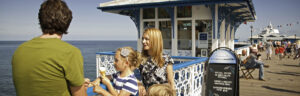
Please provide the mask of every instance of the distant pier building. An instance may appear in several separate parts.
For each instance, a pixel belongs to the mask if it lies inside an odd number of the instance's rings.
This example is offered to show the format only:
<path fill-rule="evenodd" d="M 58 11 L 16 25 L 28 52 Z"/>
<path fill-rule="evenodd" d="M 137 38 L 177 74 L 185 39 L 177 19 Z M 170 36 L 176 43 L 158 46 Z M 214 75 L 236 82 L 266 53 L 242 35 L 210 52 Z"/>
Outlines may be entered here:
<path fill-rule="evenodd" d="M 285 40 L 289 41 L 293 43 L 297 40 L 300 40 L 300 37 L 295 35 L 288 36 L 283 34 L 280 34 L 279 30 L 274 28 L 272 24 L 271 23 L 261 31 L 262 32 L 258 34 L 251 37 L 251 35 L 249 38 L 250 42 L 255 43 L 263 42 L 267 42 L 268 40 L 275 41 L 280 41 Z M 251 40 L 252 37 L 252 42 Z"/>

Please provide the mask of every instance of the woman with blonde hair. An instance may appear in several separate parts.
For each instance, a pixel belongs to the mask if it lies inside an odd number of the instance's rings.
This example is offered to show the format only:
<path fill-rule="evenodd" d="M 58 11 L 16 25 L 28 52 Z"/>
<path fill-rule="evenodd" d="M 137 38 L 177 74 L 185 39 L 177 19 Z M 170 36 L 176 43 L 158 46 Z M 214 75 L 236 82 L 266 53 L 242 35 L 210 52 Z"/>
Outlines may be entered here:
<path fill-rule="evenodd" d="M 167 55 L 163 55 L 163 41 L 161 31 L 157 29 L 153 28 L 148 28 L 150 29 L 146 29 L 143 34 L 142 41 L 143 46 L 142 53 L 143 62 L 142 63 L 139 67 L 140 73 L 141 73 L 143 86 L 140 86 L 141 85 L 142 85 L 141 83 L 139 83 L 139 88 L 140 87 L 148 89 L 151 85 L 156 84 L 162 84 L 166 83 L 170 85 L 172 90 L 176 89 L 173 87 L 175 86 L 173 74 L 173 66 L 174 62 L 172 58 L 169 58 L 171 57 Z M 145 94 L 144 91 L 140 90 L 138 90 L 144 94 Z"/>

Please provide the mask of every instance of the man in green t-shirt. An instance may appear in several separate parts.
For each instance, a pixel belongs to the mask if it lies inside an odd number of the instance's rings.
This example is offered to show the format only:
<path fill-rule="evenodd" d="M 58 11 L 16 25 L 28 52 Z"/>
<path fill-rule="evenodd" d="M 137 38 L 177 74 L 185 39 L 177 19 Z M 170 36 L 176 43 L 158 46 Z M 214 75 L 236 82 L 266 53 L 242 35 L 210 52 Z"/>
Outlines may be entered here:
<path fill-rule="evenodd" d="M 43 33 L 41 36 L 33 38 L 33 39 L 22 44 L 15 50 L 12 61 L 13 80 L 17 95 L 20 96 L 71 96 L 69 95 L 78 96 L 83 96 L 87 95 L 85 87 L 84 88 L 83 58 L 79 49 L 61 40 L 63 34 L 67 34 L 67 30 L 71 22 L 72 18 L 72 13 L 69 9 L 65 2 L 60 0 L 46 0 L 41 6 L 39 13 L 39 23 Z"/>

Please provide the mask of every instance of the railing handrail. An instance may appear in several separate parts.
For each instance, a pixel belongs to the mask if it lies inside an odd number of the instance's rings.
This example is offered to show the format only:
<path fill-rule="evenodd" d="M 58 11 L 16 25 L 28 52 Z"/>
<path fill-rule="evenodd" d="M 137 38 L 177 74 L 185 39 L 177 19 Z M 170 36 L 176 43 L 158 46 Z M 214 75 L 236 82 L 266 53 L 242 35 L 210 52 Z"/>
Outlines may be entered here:
<path fill-rule="evenodd" d="M 96 54 L 103 55 L 115 55 L 115 52 L 109 51 L 111 52 L 96 52 Z"/>
<path fill-rule="evenodd" d="M 187 67 L 191 65 L 196 64 L 200 62 L 204 62 L 209 58 L 205 57 L 199 57 L 201 58 L 191 61 L 182 63 L 173 65 L 173 69 L 174 71 L 179 69 L 182 68 Z M 172 58 L 172 57 L 171 56 L 171 58 Z"/>
<path fill-rule="evenodd" d="M 179 59 L 199 59 L 204 57 L 197 57 L 183 56 L 171 56 L 172 58 Z M 112 51 L 108 51 L 110 52 L 96 52 L 96 54 L 105 55 L 113 55 L 116 53 Z"/>
<path fill-rule="evenodd" d="M 171 56 L 171 58 L 176 59 L 189 59 L 193 61 L 183 62 L 185 63 L 175 64 L 173 65 L 173 69 L 174 71 L 179 69 L 182 68 L 195 64 L 200 62 L 204 62 L 209 58 L 205 57 L 197 57 L 183 56 Z M 115 52 L 98 52 L 95 54 L 104 55 L 115 55 Z"/>
<path fill-rule="evenodd" d="M 244 49 L 244 48 L 248 48 L 253 45 L 246 45 L 246 46 L 235 48 L 235 50 Z"/>
<path fill-rule="evenodd" d="M 183 56 L 171 56 L 171 58 L 176 59 L 199 59 L 204 57 L 197 57 Z"/>

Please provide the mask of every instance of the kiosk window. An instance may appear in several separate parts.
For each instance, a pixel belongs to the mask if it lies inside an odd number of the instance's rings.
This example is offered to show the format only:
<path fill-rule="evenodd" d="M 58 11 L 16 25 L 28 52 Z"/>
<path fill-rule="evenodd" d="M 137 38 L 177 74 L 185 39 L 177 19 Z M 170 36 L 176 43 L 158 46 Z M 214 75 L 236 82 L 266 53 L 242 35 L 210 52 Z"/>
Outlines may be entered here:
<path fill-rule="evenodd" d="M 177 17 L 180 18 L 185 18 L 192 17 L 192 6 L 180 6 L 182 7 L 177 7 Z"/>
<path fill-rule="evenodd" d="M 158 8 L 158 18 L 161 18 L 159 19 L 164 18 L 170 18 L 170 16 L 165 8 Z"/>
<path fill-rule="evenodd" d="M 191 20 L 179 20 L 178 23 L 178 35 L 177 33 L 178 39 L 178 49 L 181 50 L 191 50 L 192 40 L 191 42 L 192 38 L 192 24 Z"/>
<path fill-rule="evenodd" d="M 164 49 L 171 49 L 171 35 L 172 37 L 171 33 L 171 29 L 172 25 L 171 26 L 171 21 L 160 21 L 159 24 L 159 29 L 161 30 L 163 39 L 163 45 Z"/>
<path fill-rule="evenodd" d="M 155 19 L 155 8 L 144 8 L 143 11 L 143 19 Z"/>

